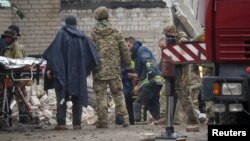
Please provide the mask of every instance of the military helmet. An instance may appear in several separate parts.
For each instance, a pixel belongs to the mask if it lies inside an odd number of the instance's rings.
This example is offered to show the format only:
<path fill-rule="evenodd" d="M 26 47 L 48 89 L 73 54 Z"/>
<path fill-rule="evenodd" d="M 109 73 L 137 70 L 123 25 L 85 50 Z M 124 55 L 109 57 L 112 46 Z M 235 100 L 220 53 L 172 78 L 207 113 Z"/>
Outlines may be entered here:
<path fill-rule="evenodd" d="M 3 38 L 9 37 L 15 39 L 17 38 L 17 32 L 16 34 L 15 30 L 7 29 L 9 30 L 4 31 L 4 33 L 0 36 Z"/>
<path fill-rule="evenodd" d="M 178 31 L 177 33 L 176 26 L 174 25 L 167 25 L 167 26 L 163 28 L 163 33 L 166 35 L 178 36 Z"/>
<path fill-rule="evenodd" d="M 100 7 L 98 7 L 98 8 L 94 10 L 95 18 L 96 20 L 100 21 L 106 19 L 110 18 L 109 17 L 108 9 L 106 7 L 102 6 Z"/>

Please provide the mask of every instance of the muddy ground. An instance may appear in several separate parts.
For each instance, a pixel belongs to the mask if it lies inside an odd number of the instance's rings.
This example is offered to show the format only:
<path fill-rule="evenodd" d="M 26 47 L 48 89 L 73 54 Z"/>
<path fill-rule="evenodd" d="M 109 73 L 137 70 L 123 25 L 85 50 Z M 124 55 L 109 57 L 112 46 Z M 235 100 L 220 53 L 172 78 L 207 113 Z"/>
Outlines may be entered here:
<path fill-rule="evenodd" d="M 165 131 L 165 126 L 161 125 L 135 125 L 124 128 L 120 126 L 111 125 L 108 129 L 97 129 L 93 126 L 85 126 L 80 130 L 76 130 L 68 129 L 70 130 L 59 131 L 53 130 L 53 127 L 44 127 L 41 129 L 37 129 L 33 127 L 24 127 L 26 128 L 21 127 L 12 131 L 0 131 L 0 141 L 144 141 L 149 141 L 145 139 L 152 139 L 152 137 L 156 141 L 165 141 L 169 139 L 155 139 L 155 137 L 159 137 L 161 133 Z M 187 135 L 187 141 L 207 141 L 207 126 L 201 124 L 200 132 L 185 132 L 185 125 L 175 125 L 175 130 Z"/>

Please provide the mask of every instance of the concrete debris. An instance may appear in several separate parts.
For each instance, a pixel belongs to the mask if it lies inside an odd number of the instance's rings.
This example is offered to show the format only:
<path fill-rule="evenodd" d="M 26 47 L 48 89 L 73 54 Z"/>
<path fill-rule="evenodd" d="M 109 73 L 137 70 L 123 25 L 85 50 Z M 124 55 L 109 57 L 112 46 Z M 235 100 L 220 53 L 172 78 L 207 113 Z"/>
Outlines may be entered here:
<path fill-rule="evenodd" d="M 174 15 L 179 19 L 179 23 L 178 24 L 182 25 L 185 29 L 187 33 L 187 34 L 191 36 L 191 38 L 195 38 L 194 37 L 203 33 L 203 30 L 200 22 L 197 21 L 191 10 L 182 0 L 178 0 L 178 1 L 173 2 L 173 6 L 175 10 L 175 11 Z"/>
<path fill-rule="evenodd" d="M 13 100 L 11 103 L 10 107 L 13 111 L 14 107 L 14 105 L 15 107 L 17 103 L 16 100 Z"/>
<path fill-rule="evenodd" d="M 152 133 L 141 133 L 142 136 L 140 137 L 140 141 L 155 141 L 155 135 Z"/>
<path fill-rule="evenodd" d="M 52 114 L 53 111 L 51 111 L 48 109 L 44 109 L 43 111 L 43 115 L 48 118 L 50 118 L 48 119 L 52 118 L 53 115 Z"/>
<path fill-rule="evenodd" d="M 47 94 L 44 94 L 40 99 L 41 104 L 42 103 L 46 102 L 47 98 L 48 98 Z"/>
<path fill-rule="evenodd" d="M 47 93 L 43 90 L 43 83 L 40 83 L 40 85 L 36 85 L 28 86 L 25 87 L 25 93 L 26 95 L 25 100 L 29 103 L 32 110 L 32 111 L 31 115 L 34 117 L 38 117 L 39 121 L 41 125 L 55 125 L 57 124 L 56 117 L 56 103 L 57 105 L 55 90 L 53 89 L 48 90 Z M 85 112 L 82 113 L 82 124 L 85 125 L 91 125 L 95 124 L 97 120 L 97 116 L 95 111 L 93 107 L 89 105 L 88 106 L 85 111 Z M 73 105 L 71 101 L 67 101 L 67 105 L 66 122 L 67 125 L 72 125 L 72 107 Z M 13 121 L 18 121 L 18 117 L 19 111 L 18 109 L 16 100 L 12 100 L 11 105 L 12 115 Z M 113 103 L 111 101 L 110 106 L 114 107 Z M 91 86 L 90 87 L 88 86 L 89 90 Z"/>
<path fill-rule="evenodd" d="M 189 125 L 188 127 L 187 125 L 186 132 L 199 132 L 199 126 L 197 125 Z"/>
<path fill-rule="evenodd" d="M 31 96 L 31 99 L 30 100 L 33 106 L 41 106 L 41 104 L 38 98 L 36 97 L 38 96 Z"/>
<path fill-rule="evenodd" d="M 176 141 L 186 141 L 186 138 L 177 138 Z"/>
<path fill-rule="evenodd" d="M 43 91 L 43 83 L 39 83 L 41 84 L 37 86 L 35 84 L 32 86 L 26 86 L 25 94 L 26 94 L 25 100 L 31 105 L 32 112 L 32 116 L 37 118 L 40 120 L 40 124 L 43 125 L 55 125 L 57 124 L 56 119 L 56 103 L 57 105 L 55 90 L 51 89 L 46 92 Z M 96 108 L 96 104 L 95 100 L 96 97 L 94 92 L 92 88 L 92 79 L 88 79 L 88 90 L 89 92 L 88 97 L 88 101 L 92 101 L 91 104 L 86 107 L 83 108 L 82 117 L 81 121 L 83 125 L 91 125 L 95 124 L 98 118 L 96 113 L 94 109 Z M 109 116 L 108 118 L 110 122 L 110 124 L 114 124 L 115 118 L 115 103 L 113 98 L 110 92 L 110 90 L 107 91 L 108 101 L 108 110 Z M 179 100 L 178 99 L 176 110 L 174 121 L 174 124 L 181 124 L 186 123 L 186 115 L 180 104 Z M 166 117 L 162 117 L 161 120 L 156 121 L 151 119 L 153 119 L 149 112 L 147 112 L 147 121 L 145 121 L 145 124 L 156 125 L 162 124 L 166 124 Z M 71 101 L 67 101 L 67 105 L 66 124 L 68 125 L 72 125 L 72 107 L 73 105 Z M 18 121 L 18 117 L 19 111 L 17 106 L 17 102 L 14 100 L 12 100 L 10 105 L 12 112 L 13 121 Z M 197 128 L 190 127 L 192 128 L 190 129 L 186 129 L 190 132 L 197 132 Z M 196 112 L 198 118 L 199 112 L 196 107 Z M 192 97 L 195 99 L 197 98 Z"/>
<path fill-rule="evenodd" d="M 95 123 L 97 120 L 97 115 L 95 113 L 94 109 L 90 106 L 88 104 L 87 109 L 87 111 L 82 113 L 82 123 L 85 125 L 91 125 L 95 124 Z"/>

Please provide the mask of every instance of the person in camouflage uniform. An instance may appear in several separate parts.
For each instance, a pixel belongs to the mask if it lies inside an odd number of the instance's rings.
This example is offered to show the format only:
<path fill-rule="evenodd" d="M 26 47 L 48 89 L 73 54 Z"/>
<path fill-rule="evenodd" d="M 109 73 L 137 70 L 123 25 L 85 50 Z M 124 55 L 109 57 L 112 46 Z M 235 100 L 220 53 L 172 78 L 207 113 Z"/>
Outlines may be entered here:
<path fill-rule="evenodd" d="M 165 84 L 167 81 L 166 82 L 164 78 L 163 82 L 164 80 L 162 88 L 160 92 L 160 117 L 161 119 L 159 120 L 162 120 L 157 122 L 161 122 L 159 124 L 163 122 L 164 123 L 166 122 L 166 118 L 167 108 L 166 110 L 167 104 L 167 100 L 166 95 L 167 93 L 166 88 L 166 84 Z M 161 38 L 158 43 L 158 47 L 162 50 L 165 46 L 166 48 L 167 43 L 166 45 L 166 38 Z M 161 62 L 160 63 L 161 65 Z"/>
<path fill-rule="evenodd" d="M 4 54 L 4 50 L 6 46 L 6 42 L 5 41 L 1 36 L 0 41 L 0 56 L 3 56 Z M 13 30 L 16 32 L 17 36 L 21 37 L 21 35 L 19 33 L 19 27 L 16 25 L 13 24 L 9 26 L 8 29 Z"/>
<path fill-rule="evenodd" d="M 207 117 L 211 117 L 212 116 L 211 111 L 211 107 L 212 103 L 207 101 L 206 103 L 203 99 L 202 101 L 201 94 L 201 89 L 199 92 L 198 99 L 198 103 L 199 101 L 198 105 L 200 113 L 199 115 L 199 119 L 201 123 L 205 122 L 207 118 Z M 203 64 L 199 64 L 199 70 L 200 76 L 201 78 L 205 76 L 213 76 L 214 72 L 214 64 L 212 63 L 201 63 Z M 192 41 L 199 42 L 205 42 L 205 34 L 203 33 L 201 34 L 200 34 L 192 39 Z"/>
<path fill-rule="evenodd" d="M 7 57 L 11 58 L 16 59 L 24 58 L 26 55 L 24 48 L 24 46 L 17 41 L 17 35 L 20 34 L 15 31 L 15 30 L 8 28 L 10 29 L 6 30 L 2 36 L 5 40 L 7 45 L 4 50 L 4 56 Z"/>
<path fill-rule="evenodd" d="M 123 88 L 121 78 L 121 60 L 124 64 L 126 69 L 129 65 L 131 59 L 130 54 L 125 41 L 121 33 L 116 29 L 112 26 L 108 19 L 109 17 L 108 9 L 105 7 L 98 7 L 94 12 L 97 22 L 93 29 L 91 33 L 91 38 L 95 45 L 100 59 L 99 64 L 95 68 L 93 72 L 93 88 L 96 94 L 97 98 L 97 105 L 96 109 L 98 120 L 96 127 L 99 128 L 108 128 L 108 114 L 107 97 L 108 99 L 107 91 L 108 85 L 110 89 L 115 102 L 116 107 L 116 111 L 123 121 L 123 128 L 129 125 L 128 117 L 128 113 L 125 105 L 125 101 L 123 91 L 122 93 Z"/>
<path fill-rule="evenodd" d="M 166 124 L 167 120 L 168 109 L 166 108 L 168 108 L 167 101 L 168 103 L 167 98 L 167 89 L 166 85 L 168 85 L 168 81 L 165 79 L 163 79 L 163 84 L 162 88 L 160 92 L 160 119 L 156 122 L 154 123 L 157 124 Z M 161 50 L 167 46 L 166 39 L 167 38 L 161 38 L 158 42 L 158 46 Z M 162 62 L 163 64 L 165 60 L 162 58 L 161 57 L 160 67 L 162 67 Z M 178 106 L 177 104 L 176 106 Z"/>
<path fill-rule="evenodd" d="M 200 81 L 200 79 L 196 72 L 197 72 L 195 65 L 191 64 L 187 64 L 185 65 L 181 65 L 180 68 L 180 73 L 175 80 L 175 93 L 176 93 L 185 112 L 187 116 L 187 123 L 191 125 L 195 125 L 199 124 L 199 122 L 195 114 L 194 105 L 192 100 L 190 96 L 190 86 L 194 83 L 199 83 Z M 167 44 L 173 44 L 177 43 L 180 44 L 188 41 L 186 34 L 182 32 L 183 33 L 178 33 L 176 29 L 175 25 L 168 25 L 163 29 L 163 33 L 164 33 L 167 39 Z"/>
<path fill-rule="evenodd" d="M 3 37 L 5 41 L 7 46 L 4 48 L 4 52 L 3 52 L 5 57 L 13 58 L 14 59 L 18 59 L 23 58 L 25 57 L 25 53 L 24 46 L 17 41 L 17 37 L 18 35 L 20 36 L 19 32 L 19 28 L 16 26 L 14 26 L 18 28 L 18 30 L 16 29 L 12 30 L 11 25 L 8 30 L 4 31 L 4 34 L 2 34 L 2 39 Z M 27 112 L 25 104 L 21 96 L 17 94 L 18 95 L 15 95 L 16 100 L 18 105 L 19 111 L 19 122 L 23 123 L 27 123 L 29 120 L 28 112 Z"/>

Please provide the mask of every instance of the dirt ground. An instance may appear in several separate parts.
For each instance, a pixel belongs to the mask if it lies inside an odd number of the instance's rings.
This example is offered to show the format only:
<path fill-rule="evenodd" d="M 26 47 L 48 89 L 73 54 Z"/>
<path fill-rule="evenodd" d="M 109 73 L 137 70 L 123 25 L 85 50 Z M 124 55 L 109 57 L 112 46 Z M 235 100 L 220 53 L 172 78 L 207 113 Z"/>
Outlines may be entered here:
<path fill-rule="evenodd" d="M 12 131 L 0 131 L 0 141 L 150 141 L 165 141 L 170 139 L 155 139 L 155 137 L 158 137 L 162 134 L 160 133 L 165 131 L 165 126 L 161 125 L 135 125 L 124 128 L 120 126 L 111 125 L 108 129 L 96 129 L 95 126 L 85 126 L 80 130 L 72 130 L 72 129 L 61 131 L 57 131 L 50 127 L 44 127 L 41 129 L 37 129 L 33 126 L 23 128 L 23 127 L 18 130 Z M 181 132 L 183 134 L 187 136 L 187 141 L 207 141 L 207 126 L 201 124 L 200 132 L 185 132 L 185 125 L 175 125 L 175 131 Z"/>

